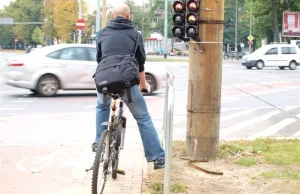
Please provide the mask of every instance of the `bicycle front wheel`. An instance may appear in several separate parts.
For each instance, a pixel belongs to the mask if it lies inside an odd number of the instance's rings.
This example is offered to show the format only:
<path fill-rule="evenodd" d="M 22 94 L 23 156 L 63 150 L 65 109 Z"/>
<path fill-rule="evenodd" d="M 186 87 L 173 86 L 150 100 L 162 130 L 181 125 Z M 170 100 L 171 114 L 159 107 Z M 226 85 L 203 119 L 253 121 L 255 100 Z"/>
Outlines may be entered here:
<path fill-rule="evenodd" d="M 98 147 L 96 151 L 96 154 L 93 166 L 92 186 L 92 194 L 103 194 L 105 185 L 110 172 L 109 173 L 110 159 L 109 157 L 110 153 L 110 139 L 111 133 L 108 132 L 110 131 L 104 131 L 102 134 Z"/>
<path fill-rule="evenodd" d="M 122 125 L 120 122 L 116 127 L 116 129 L 114 133 L 113 134 L 113 140 L 111 141 L 115 141 L 115 144 L 113 152 L 112 163 L 112 178 L 115 179 L 117 178 L 117 173 L 119 161 L 119 157 L 121 141 L 121 135 Z"/>

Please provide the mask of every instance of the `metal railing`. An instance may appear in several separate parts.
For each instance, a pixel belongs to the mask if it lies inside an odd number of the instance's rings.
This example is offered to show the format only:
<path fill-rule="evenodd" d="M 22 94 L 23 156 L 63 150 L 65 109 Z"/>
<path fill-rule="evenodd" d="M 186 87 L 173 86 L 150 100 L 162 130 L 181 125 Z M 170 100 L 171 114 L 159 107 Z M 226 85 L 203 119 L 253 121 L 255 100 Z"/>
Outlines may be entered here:
<path fill-rule="evenodd" d="M 169 194 L 170 192 L 171 172 L 172 150 L 172 142 L 173 124 L 173 120 L 174 100 L 174 91 L 175 93 L 174 84 L 174 77 L 172 73 L 168 70 L 167 73 L 167 80 L 165 96 L 164 117 L 163 123 L 164 135 L 164 144 L 163 142 L 165 149 L 165 159 L 164 180 L 164 194 Z"/>

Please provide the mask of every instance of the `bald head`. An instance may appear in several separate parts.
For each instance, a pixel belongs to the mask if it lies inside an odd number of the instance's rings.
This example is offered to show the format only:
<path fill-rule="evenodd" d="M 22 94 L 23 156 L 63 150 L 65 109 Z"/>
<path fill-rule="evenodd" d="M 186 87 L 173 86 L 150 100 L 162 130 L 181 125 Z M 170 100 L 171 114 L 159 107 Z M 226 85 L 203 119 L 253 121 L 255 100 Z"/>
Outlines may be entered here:
<path fill-rule="evenodd" d="M 112 17 L 115 18 L 119 16 L 120 16 L 126 19 L 130 19 L 131 15 L 130 14 L 130 9 L 128 5 L 124 3 L 122 3 L 114 7 L 112 13 Z"/>

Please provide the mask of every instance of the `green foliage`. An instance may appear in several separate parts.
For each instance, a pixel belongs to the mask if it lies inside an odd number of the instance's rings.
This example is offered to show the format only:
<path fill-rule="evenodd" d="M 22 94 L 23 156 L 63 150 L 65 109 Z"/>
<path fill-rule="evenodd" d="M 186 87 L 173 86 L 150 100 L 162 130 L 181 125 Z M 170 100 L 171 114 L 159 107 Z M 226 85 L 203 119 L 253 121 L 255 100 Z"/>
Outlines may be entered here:
<path fill-rule="evenodd" d="M 42 44 L 44 43 L 45 35 L 42 30 L 38 27 L 36 27 L 34 31 L 33 30 L 32 39 L 33 41 L 38 44 Z"/>
<path fill-rule="evenodd" d="M 154 22 L 152 30 L 152 32 L 157 32 L 163 35 L 164 35 L 164 30 L 165 14 L 164 16 L 165 10 L 165 1 L 163 0 L 150 0 L 149 3 L 149 10 L 148 17 L 151 18 L 150 22 Z M 170 11 L 168 11 L 168 17 L 167 15 L 168 21 L 167 36 L 169 37 L 173 37 L 172 30 L 173 21 L 172 20 L 173 13 Z M 169 0 L 168 3 L 168 10 L 172 10 L 173 0 Z"/>
<path fill-rule="evenodd" d="M 128 5 L 133 13 L 132 14 L 132 19 L 133 25 L 137 31 L 143 31 L 143 36 L 146 38 L 150 36 L 151 30 L 151 20 L 145 11 L 145 7 L 136 5 L 134 1 L 132 0 L 126 0 L 125 3 L 128 4 Z"/>
<path fill-rule="evenodd" d="M 12 17 L 14 20 L 14 22 L 38 22 L 43 21 L 43 16 L 41 10 L 43 6 L 43 1 L 41 0 L 34 1 L 30 0 L 18 0 L 13 2 L 7 7 L 5 7 L 4 11 L 4 15 L 8 17 Z M 14 33 L 19 40 L 24 42 L 28 44 L 33 43 L 32 36 L 33 30 L 39 25 L 35 25 L 34 24 L 30 25 L 15 25 L 13 28 Z"/>
<path fill-rule="evenodd" d="M 15 37 L 13 30 L 13 27 L 9 25 L 0 25 L 0 44 L 8 45 L 13 43 L 13 40 Z"/>

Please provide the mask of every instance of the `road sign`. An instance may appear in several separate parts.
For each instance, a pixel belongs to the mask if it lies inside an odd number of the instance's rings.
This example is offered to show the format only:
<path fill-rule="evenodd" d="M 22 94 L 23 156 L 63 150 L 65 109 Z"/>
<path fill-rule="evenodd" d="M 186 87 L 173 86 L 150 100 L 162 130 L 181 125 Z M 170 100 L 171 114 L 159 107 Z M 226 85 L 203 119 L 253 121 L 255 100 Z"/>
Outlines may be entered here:
<path fill-rule="evenodd" d="M 13 24 L 14 22 L 13 23 L 13 18 L 2 18 L 1 16 L 0 20 L 0 24 Z"/>
<path fill-rule="evenodd" d="M 255 38 L 251 35 L 249 35 L 248 38 L 249 41 L 251 41 Z"/>
<path fill-rule="evenodd" d="M 75 22 L 77 23 L 75 24 L 77 29 L 81 30 L 81 29 L 85 28 L 85 21 L 83 19 L 79 19 Z"/>
<path fill-rule="evenodd" d="M 15 37 L 14 42 L 18 42 L 19 41 L 17 37 L 16 39 Z"/>
<path fill-rule="evenodd" d="M 240 43 L 241 48 L 244 48 L 245 44 L 244 46 L 244 43 Z"/>
<path fill-rule="evenodd" d="M 253 44 L 253 41 L 248 41 L 249 46 L 250 45 Z"/>

